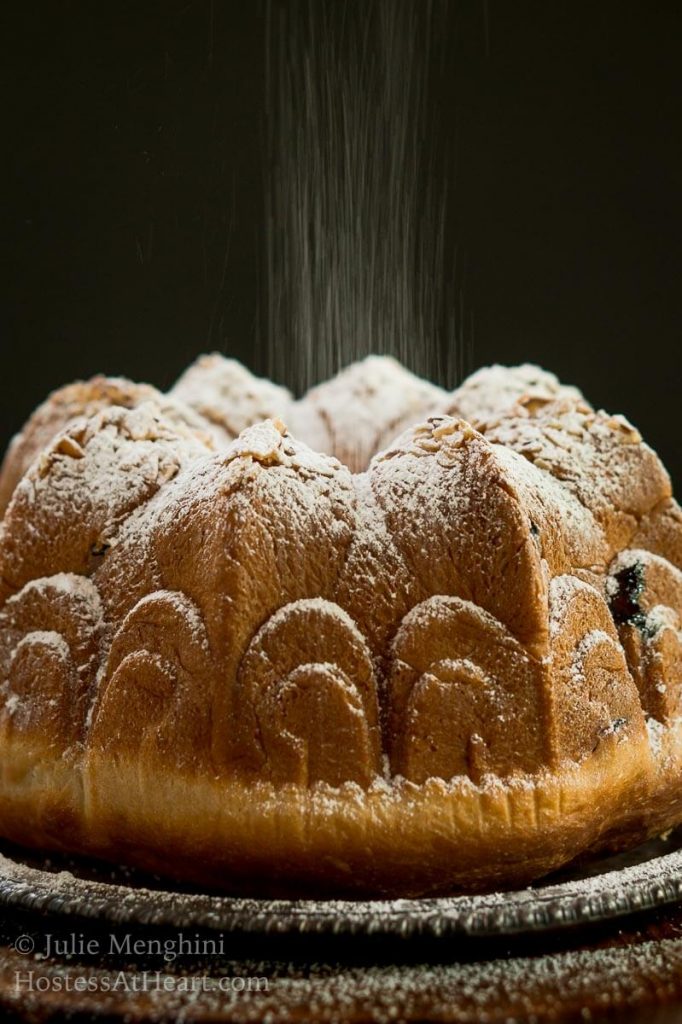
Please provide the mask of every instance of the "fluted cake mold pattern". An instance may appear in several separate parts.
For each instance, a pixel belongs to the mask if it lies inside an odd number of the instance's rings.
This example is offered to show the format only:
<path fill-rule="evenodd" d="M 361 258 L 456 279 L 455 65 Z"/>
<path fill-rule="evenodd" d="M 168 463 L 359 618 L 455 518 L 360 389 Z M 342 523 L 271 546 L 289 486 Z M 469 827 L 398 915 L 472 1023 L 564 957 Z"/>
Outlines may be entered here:
<path fill-rule="evenodd" d="M 410 896 L 507 886 L 533 879 L 591 849 L 624 847 L 665 830 L 682 818 L 682 729 L 680 725 L 682 574 L 682 518 L 662 463 L 625 418 L 594 410 L 578 391 L 536 367 L 486 367 L 449 393 L 416 378 L 390 359 L 370 357 L 295 401 L 285 389 L 254 377 L 232 360 L 215 355 L 199 358 L 168 394 L 120 379 L 97 378 L 53 393 L 10 446 L 0 476 L 0 731 L 0 835 L 25 845 L 89 854 L 236 892 L 275 894 Z"/>

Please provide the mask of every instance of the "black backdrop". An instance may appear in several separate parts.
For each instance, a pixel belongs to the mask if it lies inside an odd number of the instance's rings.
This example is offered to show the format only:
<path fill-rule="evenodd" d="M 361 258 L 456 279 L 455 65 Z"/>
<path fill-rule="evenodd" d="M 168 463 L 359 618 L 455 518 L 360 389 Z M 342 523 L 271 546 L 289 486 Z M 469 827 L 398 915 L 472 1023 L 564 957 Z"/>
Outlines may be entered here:
<path fill-rule="evenodd" d="M 262 371 L 263 229 L 264 6 L 245 0 L 192 0 L 12 3 L 4 7 L 6 97 L 3 111 L 6 181 L 3 189 L 6 251 L 2 281 L 2 346 L 0 440 L 2 447 L 49 388 L 103 370 L 167 386 L 196 353 L 220 348 Z M 682 486 L 682 453 L 679 449 L 681 172 L 682 8 L 678 3 L 450 1 L 448 58 L 438 97 L 440 131 L 458 160 L 451 186 L 451 240 L 457 241 L 467 323 L 474 322 L 471 364 L 535 360 L 582 387 L 593 402 L 628 415 L 660 453 Z"/>

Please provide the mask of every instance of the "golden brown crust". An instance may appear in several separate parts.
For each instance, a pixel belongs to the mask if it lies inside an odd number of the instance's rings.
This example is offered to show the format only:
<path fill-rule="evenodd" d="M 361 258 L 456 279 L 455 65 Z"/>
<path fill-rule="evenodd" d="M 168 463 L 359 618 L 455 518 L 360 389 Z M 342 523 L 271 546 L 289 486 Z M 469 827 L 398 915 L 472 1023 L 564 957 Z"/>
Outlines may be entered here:
<path fill-rule="evenodd" d="M 643 549 L 630 549 L 620 553 L 612 563 L 607 581 L 607 590 L 630 671 L 639 691 L 640 699 L 645 712 L 655 720 L 666 725 L 671 725 L 682 712 L 682 572 L 661 556 Z"/>
<path fill-rule="evenodd" d="M 645 549 L 662 556 L 679 569 L 682 569 L 682 510 L 674 498 L 666 496 L 649 512 L 639 522 L 637 531 L 631 542 L 632 547 Z"/>
<path fill-rule="evenodd" d="M 421 784 L 434 777 L 446 780 L 462 775 L 477 783 L 486 775 L 508 777 L 519 772 L 531 773 L 549 762 L 543 732 L 542 670 L 521 644 L 497 619 L 462 598 L 437 596 L 418 604 L 403 620 L 393 642 L 387 701 L 390 715 L 387 732 L 391 747 L 391 767 L 394 774 Z"/>
<path fill-rule="evenodd" d="M 385 447 L 406 428 L 445 408 L 449 399 L 447 393 L 410 373 L 393 358 L 370 356 L 362 361 L 352 364 L 333 378 L 312 389 L 285 416 L 293 434 L 316 450 L 329 452 L 355 473 L 366 469 L 373 455 Z"/>
<path fill-rule="evenodd" d="M 542 411 L 549 404 L 563 399 L 573 404 L 578 403 L 587 409 L 591 408 L 577 388 L 561 384 L 556 376 L 533 364 L 524 364 L 514 367 L 507 367 L 496 364 L 479 369 L 468 377 L 452 394 L 442 411 L 448 415 L 464 419 L 483 431 L 487 424 L 496 422 L 502 416 L 528 417 Z"/>
<path fill-rule="evenodd" d="M 184 463 L 209 449 L 189 431 L 176 429 L 153 403 L 144 403 L 131 409 L 113 405 L 89 418 L 73 419 L 37 457 L 15 489 L 0 528 L 0 596 L 15 593 L 32 580 L 62 572 L 90 575 L 110 550 L 120 524 L 173 477 Z"/>
<path fill-rule="evenodd" d="M 8 763 L 14 766 L 13 776 L 2 766 L 0 797 L 4 833 L 17 841 L 81 852 L 125 862 L 204 885 L 259 895 L 334 894 L 409 896 L 525 883 L 607 840 L 608 826 L 660 829 L 663 818 L 645 819 L 656 773 L 646 740 L 623 741 L 611 736 L 591 758 L 560 773 L 540 773 L 503 785 L 490 777 L 478 787 L 463 777 L 450 782 L 432 778 L 419 785 L 399 780 L 364 788 L 352 782 L 338 787 L 224 780 L 167 771 L 158 775 L 151 786 L 136 757 L 114 759 L 92 748 L 82 777 L 61 764 L 52 772 L 44 745 L 23 743 L 9 749 Z M 679 791 L 672 806 L 680 813 Z M 33 813 L 26 819 L 27 794 Z"/>
<path fill-rule="evenodd" d="M 629 423 L 594 411 L 572 390 L 515 372 L 496 398 L 500 370 L 461 392 L 487 409 L 479 431 L 463 420 L 438 414 L 411 428 L 374 458 L 366 473 L 354 476 L 340 462 L 299 444 L 277 418 L 259 423 L 222 448 L 170 405 L 143 390 L 131 408 L 109 402 L 61 425 L 18 482 L 0 528 L 0 832 L 16 841 L 88 852 L 233 889 L 411 894 L 524 882 L 599 844 L 625 843 L 673 824 L 681 814 L 680 629 L 682 574 L 675 566 L 682 528 L 666 472 Z M 394 409 L 374 434 L 374 443 L 399 421 Z"/>
<path fill-rule="evenodd" d="M 181 376 L 169 393 L 170 397 L 195 410 L 213 429 L 217 441 L 225 444 L 237 437 L 244 429 L 268 418 L 287 417 L 293 403 L 293 397 L 287 390 L 261 378 L 257 378 L 236 360 L 228 359 L 217 353 L 200 356 Z"/>
<path fill-rule="evenodd" d="M 0 469 L 0 518 L 4 514 L 15 488 L 32 463 L 73 420 L 89 418 L 102 411 L 114 406 L 131 410 L 147 401 L 156 404 L 170 423 L 190 428 L 198 435 L 207 430 L 207 425 L 190 407 L 163 395 L 150 385 L 134 383 L 123 378 L 109 378 L 98 376 L 86 382 L 75 382 L 54 392 L 36 409 L 21 432 L 13 438 Z"/>

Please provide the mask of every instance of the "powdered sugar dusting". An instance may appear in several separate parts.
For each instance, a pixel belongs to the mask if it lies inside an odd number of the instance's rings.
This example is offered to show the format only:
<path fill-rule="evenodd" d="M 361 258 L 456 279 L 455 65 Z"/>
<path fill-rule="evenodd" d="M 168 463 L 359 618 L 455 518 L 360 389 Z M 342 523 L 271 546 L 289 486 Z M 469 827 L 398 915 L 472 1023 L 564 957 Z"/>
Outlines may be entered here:
<path fill-rule="evenodd" d="M 215 354 L 201 356 L 187 369 L 171 390 L 170 395 L 192 407 L 214 426 L 218 428 L 223 442 L 236 437 L 245 429 L 261 420 L 280 416 L 286 418 L 294 399 L 287 390 L 261 378 L 256 378 L 237 361 Z"/>
<path fill-rule="evenodd" d="M 510 413 L 527 417 L 529 410 L 543 405 L 562 397 L 588 405 L 578 389 L 561 384 L 556 376 L 532 364 L 525 364 L 510 368 L 496 364 L 476 370 L 453 394 L 446 410 L 450 415 L 459 416 L 480 427 Z"/>

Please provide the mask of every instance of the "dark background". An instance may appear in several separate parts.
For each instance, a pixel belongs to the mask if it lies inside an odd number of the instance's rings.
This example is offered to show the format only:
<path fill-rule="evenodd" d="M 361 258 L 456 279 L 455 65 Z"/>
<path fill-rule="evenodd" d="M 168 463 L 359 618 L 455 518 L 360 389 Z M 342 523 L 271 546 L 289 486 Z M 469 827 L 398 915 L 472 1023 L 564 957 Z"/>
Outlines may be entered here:
<path fill-rule="evenodd" d="M 4 10 L 6 97 L 3 111 L 6 181 L 3 189 L 6 249 L 1 295 L 2 337 L 0 447 L 53 386 L 103 370 L 168 386 L 196 353 L 220 348 L 264 372 L 263 278 L 264 4 L 249 1 L 8 3 Z M 680 237 L 682 227 L 681 64 L 682 5 L 671 3 L 450 2 L 445 69 L 434 98 L 441 136 L 457 167 L 451 174 L 450 241 L 458 247 L 458 284 L 463 290 L 469 368 L 490 362 L 537 361 L 583 388 L 593 403 L 628 414 L 664 458 L 678 484 L 682 485 L 679 433 Z"/>

